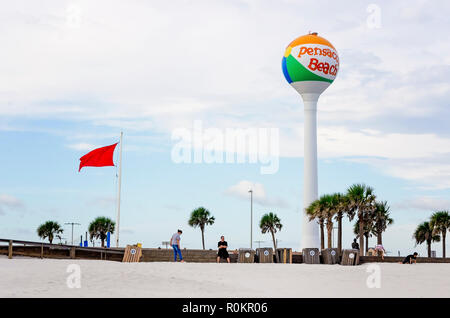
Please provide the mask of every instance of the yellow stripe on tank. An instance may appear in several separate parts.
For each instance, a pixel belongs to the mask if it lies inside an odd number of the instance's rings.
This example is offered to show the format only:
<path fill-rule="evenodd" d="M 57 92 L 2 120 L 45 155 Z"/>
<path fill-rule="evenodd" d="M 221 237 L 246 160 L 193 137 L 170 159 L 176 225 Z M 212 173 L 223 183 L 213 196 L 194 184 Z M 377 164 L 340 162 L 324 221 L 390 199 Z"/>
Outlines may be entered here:
<path fill-rule="evenodd" d="M 290 55 L 292 48 L 291 46 L 288 46 L 285 51 L 284 57 L 286 57 L 286 58 Z"/>

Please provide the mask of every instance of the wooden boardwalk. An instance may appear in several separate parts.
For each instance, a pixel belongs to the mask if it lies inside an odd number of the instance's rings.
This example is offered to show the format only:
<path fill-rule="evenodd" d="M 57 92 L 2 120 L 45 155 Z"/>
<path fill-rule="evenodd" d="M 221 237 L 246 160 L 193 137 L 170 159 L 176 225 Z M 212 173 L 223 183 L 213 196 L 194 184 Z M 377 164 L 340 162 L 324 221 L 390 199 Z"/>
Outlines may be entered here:
<path fill-rule="evenodd" d="M 0 239 L 0 255 L 5 255 L 12 258 L 16 256 L 22 256 L 42 258 L 69 259 L 86 259 L 116 261 L 123 262 L 124 256 L 125 248 L 84 247 L 67 245 L 53 244 L 40 242 Z M 140 257 L 140 262 L 173 262 L 174 257 L 172 249 L 158 248 L 142 248 L 142 257 Z M 183 258 L 188 262 L 212 263 L 216 262 L 217 250 L 182 249 Z M 359 260 L 360 264 L 377 262 L 396 263 L 401 262 L 404 257 L 399 257 L 385 256 L 384 260 L 377 256 L 360 256 Z M 418 263 L 450 263 L 450 258 L 436 258 L 420 257 L 416 259 Z M 303 263 L 303 256 L 298 252 L 292 252 L 292 263 L 295 264 Z M 230 257 L 230 261 L 234 263 L 238 262 L 238 250 L 229 250 Z M 324 264 L 322 255 L 320 255 L 320 263 Z"/>

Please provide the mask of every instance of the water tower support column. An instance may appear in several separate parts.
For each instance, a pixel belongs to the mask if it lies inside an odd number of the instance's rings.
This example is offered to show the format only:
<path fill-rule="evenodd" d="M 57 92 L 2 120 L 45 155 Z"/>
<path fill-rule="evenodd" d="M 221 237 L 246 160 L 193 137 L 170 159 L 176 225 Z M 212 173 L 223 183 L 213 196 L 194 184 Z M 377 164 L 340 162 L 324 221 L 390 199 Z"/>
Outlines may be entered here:
<path fill-rule="evenodd" d="M 303 204 L 302 240 L 302 248 L 320 248 L 319 228 L 316 220 L 310 222 L 304 210 L 314 201 L 318 198 L 317 150 L 317 102 L 320 94 L 302 94 L 304 105 L 304 181 Z"/>

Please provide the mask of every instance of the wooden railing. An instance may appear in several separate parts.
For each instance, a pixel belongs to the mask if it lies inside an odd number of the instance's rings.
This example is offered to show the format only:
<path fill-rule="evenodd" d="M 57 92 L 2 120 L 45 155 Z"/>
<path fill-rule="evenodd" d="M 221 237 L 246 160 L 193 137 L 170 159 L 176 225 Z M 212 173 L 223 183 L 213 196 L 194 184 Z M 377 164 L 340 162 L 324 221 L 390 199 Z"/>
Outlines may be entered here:
<path fill-rule="evenodd" d="M 75 258 L 76 252 L 79 251 L 99 253 L 100 259 L 106 258 L 108 254 L 123 255 L 124 253 L 124 249 L 116 248 L 89 247 L 84 247 L 71 245 L 59 244 L 52 244 L 43 242 L 27 241 L 7 239 L 0 239 L 0 243 L 2 242 L 8 244 L 8 252 L 7 254 L 10 259 L 13 257 L 14 249 L 14 245 L 33 246 L 40 247 L 40 257 L 43 258 L 44 256 L 44 248 L 47 248 L 51 250 L 67 250 L 70 254 L 70 258 Z"/>

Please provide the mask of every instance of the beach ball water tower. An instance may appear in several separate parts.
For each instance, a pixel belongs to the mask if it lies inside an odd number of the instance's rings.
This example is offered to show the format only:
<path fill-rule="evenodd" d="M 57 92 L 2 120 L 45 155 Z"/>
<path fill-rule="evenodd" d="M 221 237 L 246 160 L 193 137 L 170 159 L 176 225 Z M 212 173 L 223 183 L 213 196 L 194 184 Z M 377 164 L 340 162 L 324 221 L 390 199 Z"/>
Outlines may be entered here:
<path fill-rule="evenodd" d="M 305 208 L 318 198 L 317 153 L 317 103 L 320 95 L 335 80 L 339 67 L 339 58 L 336 50 L 331 43 L 316 33 L 309 33 L 309 34 L 298 37 L 287 46 L 282 62 L 282 68 L 285 78 L 294 89 L 301 95 L 304 105 L 304 186 L 303 205 L 302 240 L 301 244 L 302 248 L 320 248 L 319 231 L 318 225 L 315 221 L 310 222 L 305 212 Z"/>

